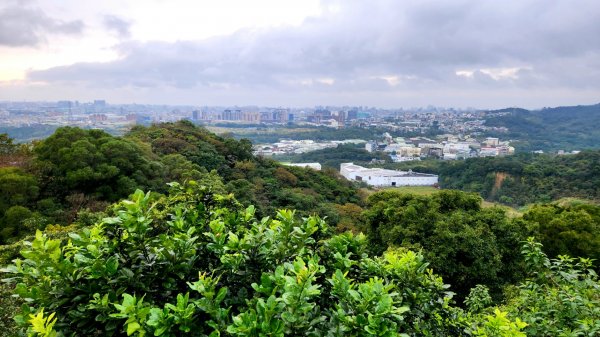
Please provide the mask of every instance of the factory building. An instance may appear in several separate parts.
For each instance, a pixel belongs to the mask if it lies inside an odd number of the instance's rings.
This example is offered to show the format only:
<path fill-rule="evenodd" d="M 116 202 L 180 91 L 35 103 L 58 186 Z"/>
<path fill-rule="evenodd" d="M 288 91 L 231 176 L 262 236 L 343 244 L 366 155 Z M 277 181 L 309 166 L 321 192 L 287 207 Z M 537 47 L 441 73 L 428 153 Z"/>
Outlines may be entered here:
<path fill-rule="evenodd" d="M 408 171 L 400 171 L 376 168 L 367 168 L 356 165 L 352 163 L 342 163 L 340 166 L 340 174 L 349 180 L 366 182 L 369 186 L 383 187 L 406 186 L 432 186 L 438 183 L 438 175 L 419 173 L 410 170 Z"/>

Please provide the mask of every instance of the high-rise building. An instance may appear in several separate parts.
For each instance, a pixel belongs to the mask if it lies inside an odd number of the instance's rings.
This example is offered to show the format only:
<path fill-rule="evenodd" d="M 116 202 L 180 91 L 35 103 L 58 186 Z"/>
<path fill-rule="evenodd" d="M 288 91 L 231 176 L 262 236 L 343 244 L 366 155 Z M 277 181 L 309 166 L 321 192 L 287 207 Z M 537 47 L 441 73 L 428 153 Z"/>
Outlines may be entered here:
<path fill-rule="evenodd" d="M 222 121 L 223 120 L 230 121 L 238 121 L 242 119 L 242 111 L 238 109 L 235 110 L 227 109 L 225 110 L 224 110 L 221 116 Z"/>
<path fill-rule="evenodd" d="M 273 119 L 278 122 L 285 123 L 287 123 L 289 120 L 289 110 L 287 109 L 278 109 L 274 111 L 274 114 Z"/>
<path fill-rule="evenodd" d="M 354 120 L 358 118 L 358 111 L 356 109 L 352 109 L 348 111 L 347 112 L 347 120 Z"/>
<path fill-rule="evenodd" d="M 259 112 L 243 112 L 242 115 L 242 120 L 246 122 L 257 123 L 261 121 L 261 113 Z"/>

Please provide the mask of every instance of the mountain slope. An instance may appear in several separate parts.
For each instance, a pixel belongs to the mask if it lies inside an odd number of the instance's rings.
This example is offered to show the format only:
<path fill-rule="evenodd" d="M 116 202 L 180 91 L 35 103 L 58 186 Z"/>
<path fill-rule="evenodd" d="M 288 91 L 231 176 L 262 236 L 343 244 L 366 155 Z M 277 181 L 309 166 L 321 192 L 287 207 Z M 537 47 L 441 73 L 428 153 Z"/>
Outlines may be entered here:
<path fill-rule="evenodd" d="M 521 109 L 506 109 L 489 112 L 491 116 L 486 122 L 487 126 L 505 127 L 509 129 L 508 138 L 517 139 L 515 146 L 518 150 L 525 151 L 542 150 L 546 151 L 567 150 L 577 150 L 595 148 L 599 147 L 600 129 L 596 126 L 600 125 L 600 104 L 585 106 L 572 106 L 549 108 L 533 111 Z M 492 116 L 496 112 L 509 112 L 499 116 Z M 508 137 L 505 133 L 502 137 Z"/>

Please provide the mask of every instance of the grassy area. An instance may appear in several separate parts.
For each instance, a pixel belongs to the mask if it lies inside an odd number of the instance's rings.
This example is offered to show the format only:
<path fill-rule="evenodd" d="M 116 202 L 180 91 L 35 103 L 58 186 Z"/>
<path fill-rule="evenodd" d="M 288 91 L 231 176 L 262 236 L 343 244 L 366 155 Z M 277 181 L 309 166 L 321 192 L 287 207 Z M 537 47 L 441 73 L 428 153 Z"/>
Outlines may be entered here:
<path fill-rule="evenodd" d="M 506 211 L 506 215 L 511 218 L 521 217 L 523 213 L 516 209 L 509 206 L 498 203 L 491 202 L 487 201 L 484 200 L 482 203 L 482 207 L 485 208 L 498 207 L 503 209 Z"/>
<path fill-rule="evenodd" d="M 386 190 L 392 190 L 407 193 L 418 195 L 429 195 L 440 190 L 431 186 L 402 186 L 400 187 L 396 187 L 374 188 L 366 188 L 360 189 L 364 192 L 369 195 L 379 191 Z"/>
<path fill-rule="evenodd" d="M 584 204 L 595 205 L 599 205 L 600 203 L 597 201 L 578 198 L 570 197 L 565 197 L 567 198 L 562 198 L 553 202 L 555 204 L 562 207 L 574 206 Z"/>
<path fill-rule="evenodd" d="M 438 191 L 439 191 L 439 189 L 431 186 L 400 186 L 402 187 L 390 188 L 385 188 L 385 190 L 389 189 L 396 190 L 401 192 L 413 194 L 418 195 L 430 195 Z"/>

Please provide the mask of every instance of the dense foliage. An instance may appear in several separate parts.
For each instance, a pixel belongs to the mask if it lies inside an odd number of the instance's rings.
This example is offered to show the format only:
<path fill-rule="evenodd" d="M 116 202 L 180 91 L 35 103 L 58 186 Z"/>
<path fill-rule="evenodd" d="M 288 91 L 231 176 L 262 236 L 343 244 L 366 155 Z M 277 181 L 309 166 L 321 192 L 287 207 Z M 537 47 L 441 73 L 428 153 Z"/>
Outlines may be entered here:
<path fill-rule="evenodd" d="M 520 261 L 519 242 L 526 238 L 526 230 L 508 219 L 501 208 L 480 208 L 481 200 L 479 196 L 457 191 L 441 191 L 429 196 L 420 196 L 388 190 L 371 195 L 368 200 L 368 208 L 364 214 L 371 248 L 380 253 L 389 247 L 404 247 L 423 250 L 423 254 L 437 272 L 448 282 L 452 284 L 460 299 L 464 299 L 470 289 L 479 284 L 487 285 L 497 297 L 504 285 L 513 284 L 518 280 L 522 272 Z"/>
<path fill-rule="evenodd" d="M 508 134 L 503 133 L 499 135 L 504 138 L 515 139 L 514 146 L 520 151 L 527 151 L 542 150 L 547 151 L 568 150 L 566 151 L 597 148 L 600 131 L 597 127 L 600 122 L 600 104 L 586 106 L 575 106 L 548 108 L 536 111 L 530 111 L 523 109 L 506 109 L 497 111 L 503 115 L 486 119 L 486 126 L 506 126 L 509 130 Z"/>
<path fill-rule="evenodd" d="M 146 156 L 137 145 L 127 140 L 114 137 L 100 130 L 85 130 L 69 127 L 58 128 L 53 135 L 41 142 L 35 147 L 36 163 L 41 176 L 41 180 L 45 185 L 43 189 L 48 196 L 65 196 L 74 192 L 82 193 L 103 200 L 116 200 L 127 195 L 138 186 L 152 187 L 160 185 L 160 168 L 157 162 L 152 160 Z"/>
<path fill-rule="evenodd" d="M 522 219 L 517 219 L 518 222 L 529 228 L 531 233 L 543 244 L 545 253 L 552 258 L 557 258 L 562 255 L 566 255 L 589 258 L 593 260 L 595 265 L 599 267 L 600 259 L 600 206 L 593 204 L 573 201 L 575 202 L 568 202 L 536 205 L 529 208 L 523 215 Z"/>
<path fill-rule="evenodd" d="M 243 139 L 238 141 L 232 138 L 222 138 L 188 122 L 179 122 L 143 127 L 136 127 L 126 137 L 150 145 L 153 152 L 162 155 L 180 154 L 192 163 L 217 172 L 224 182 L 227 192 L 235 194 L 237 199 L 247 204 L 254 204 L 260 216 L 272 214 L 279 208 L 294 208 L 304 215 L 317 214 L 328 217 L 335 224 L 339 217 L 335 204 L 360 203 L 360 199 L 355 188 L 333 170 L 316 171 L 302 168 L 285 167 L 272 160 L 253 156 L 250 141 Z"/>
<path fill-rule="evenodd" d="M 377 257 L 368 254 L 369 242 L 365 236 L 349 233 L 333 235 L 324 221 L 317 217 L 298 219 L 292 211 L 281 210 L 274 218 L 256 219 L 254 207 L 243 208 L 233 197 L 214 194 L 209 188 L 191 182 L 186 185 L 171 184 L 171 194 L 163 196 L 137 191 L 132 198 L 114 205 L 111 216 L 96 224 L 73 232 L 66 237 L 38 232 L 21 252 L 23 258 L 3 270 L 9 283 L 15 284 L 16 299 L 2 304 L 16 305 L 19 300 L 24 301 L 16 320 L 29 336 L 296 336 L 476 336 L 499 337 L 548 336 L 596 336 L 600 329 L 600 284 L 589 259 L 575 259 L 564 256 L 550 261 L 533 239 L 528 239 L 522 250 L 528 278 L 508 292 L 508 301 L 496 307 L 485 286 L 475 286 L 466 299 L 467 311 L 452 306 L 452 294 L 439 276 L 434 274 L 422 254 L 403 249 L 392 249 Z M 439 209 L 468 208 L 475 200 L 467 195 L 448 196 Z M 0 310 L 4 332 L 18 333 L 13 326 L 6 326 L 4 311 Z"/>
<path fill-rule="evenodd" d="M 283 207 L 298 209 L 304 216 L 316 213 L 335 223 L 341 218 L 336 206 L 348 203 L 360 204 L 360 199 L 355 188 L 332 170 L 318 172 L 301 168 L 286 168 L 271 160 L 253 157 L 250 141 L 218 136 L 187 121 L 145 126 L 135 126 L 125 137 L 116 137 L 100 130 L 86 130 L 69 127 L 60 128 L 47 139 L 32 144 L 32 150 L 15 159 L 18 148 L 6 134 L 0 140 L 0 158 L 6 167 L 0 167 L 0 244 L 14 241 L 26 234 L 52 223 L 68 224 L 83 211 L 102 211 L 109 203 L 126 197 L 138 188 L 166 193 L 165 182 L 195 180 L 220 193 L 234 192 L 239 200 L 256 206 L 258 215 L 271 214 Z"/>
<path fill-rule="evenodd" d="M 518 316 L 528 324 L 523 331 L 529 336 L 583 336 L 590 337 L 600 335 L 600 284 L 597 274 L 591 267 L 592 260 L 583 258 L 576 259 L 563 255 L 551 260 L 542 252 L 542 245 L 530 238 L 523 247 L 522 251 L 527 265 L 528 279 L 517 287 L 514 294 L 502 309 L 511 314 Z"/>
<path fill-rule="evenodd" d="M 478 193 L 487 200 L 495 201 L 514 206 L 520 206 L 537 202 L 548 202 L 567 197 L 572 197 L 595 200 L 600 200 L 600 150 L 588 150 L 574 155 L 548 155 L 523 153 L 511 156 L 499 157 L 474 158 L 457 161 L 435 161 L 409 162 L 397 164 L 389 164 L 388 168 L 411 169 L 419 172 L 434 173 L 439 175 L 440 184 L 441 188 L 457 189 Z"/>
<path fill-rule="evenodd" d="M 529 206 L 519 218 L 508 217 L 501 208 L 482 208 L 478 194 L 447 190 L 419 196 L 388 189 L 372 194 L 365 203 L 360 191 L 328 167 L 322 171 L 283 166 L 272 160 L 252 156 L 249 141 L 217 136 L 187 121 L 135 128 L 124 137 L 115 137 L 101 131 L 60 128 L 48 140 L 21 146 L 0 134 L 0 244 L 0 266 L 22 253 L 22 257 L 3 270 L 9 283 L 0 287 L 0 336 L 15 336 L 20 326 L 31 336 L 290 336 L 598 336 L 600 329 L 600 285 L 596 273 L 600 256 L 600 205 L 573 200 Z M 572 156 L 521 155 L 499 158 L 482 158 L 452 162 L 426 161 L 398 165 L 421 165 L 420 171 L 439 173 L 442 185 L 481 193 L 485 198 L 515 205 L 570 196 L 598 199 L 600 152 L 588 151 Z M 359 156 L 365 155 L 355 147 L 345 146 L 338 149 Z M 9 321 L 16 313 L 17 327 Z M 129 198 L 108 207 L 109 202 Z"/>
<path fill-rule="evenodd" d="M 441 278 L 432 273 L 422 255 L 408 251 L 389 251 L 381 257 L 369 257 L 366 252 L 367 242 L 365 236 L 348 233 L 332 236 L 325 222 L 317 217 L 297 219 L 293 211 L 279 211 L 275 218 L 256 219 L 253 206 L 244 209 L 230 196 L 220 196 L 192 183 L 186 186 L 174 185 L 170 196 L 157 199 L 138 190 L 131 200 L 114 205 L 114 216 L 70 236 L 69 240 L 50 239 L 40 232 L 22 253 L 23 259 L 3 271 L 13 274 L 9 280 L 16 283 L 16 294 L 26 302 L 17 321 L 24 325 L 31 321 L 30 332 L 44 333 L 52 331 L 68 336 L 122 336 L 126 335 L 191 336 L 336 336 L 357 335 L 390 336 L 425 335 L 432 336 L 463 335 L 470 328 L 460 310 L 450 307 L 451 296 Z"/>
<path fill-rule="evenodd" d="M 576 155 L 557 156 L 539 155 L 531 155 L 527 154 L 496 158 L 480 158 L 454 162 L 440 167 L 441 185 L 446 188 L 457 188 L 481 193 L 484 198 L 503 202 L 508 204 L 521 205 L 536 202 L 556 200 L 565 197 L 578 197 L 588 199 L 600 199 L 600 151 L 585 151 Z"/>

